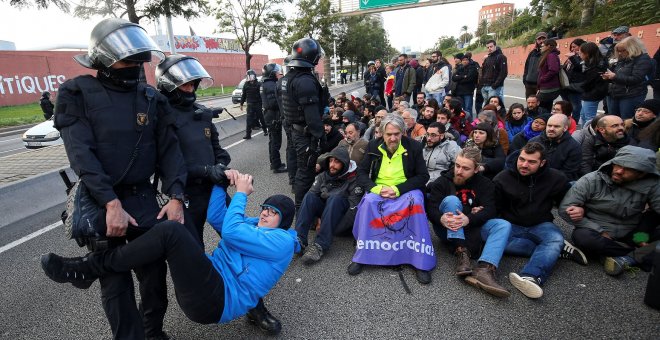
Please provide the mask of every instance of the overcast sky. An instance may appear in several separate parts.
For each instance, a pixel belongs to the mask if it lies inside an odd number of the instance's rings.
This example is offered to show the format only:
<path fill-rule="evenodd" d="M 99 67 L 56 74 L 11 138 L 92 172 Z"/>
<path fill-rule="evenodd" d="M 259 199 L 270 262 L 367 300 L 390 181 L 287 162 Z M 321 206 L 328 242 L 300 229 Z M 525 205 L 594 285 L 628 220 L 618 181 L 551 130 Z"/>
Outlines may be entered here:
<path fill-rule="evenodd" d="M 18 50 L 50 49 L 60 45 L 79 46 L 86 46 L 92 29 L 101 18 L 90 19 L 86 21 L 62 12 L 54 6 L 45 10 L 11 8 L 7 2 L 1 2 L 0 7 L 0 40 L 13 41 Z M 461 26 L 467 25 L 470 32 L 476 30 L 479 7 L 503 1 L 476 0 L 453 4 L 387 12 L 383 13 L 384 23 L 392 45 L 398 50 L 407 45 L 413 50 L 424 50 L 433 46 L 441 35 L 459 35 Z M 215 19 L 211 18 L 193 19 L 190 24 L 197 35 L 229 37 L 229 35 L 219 35 L 213 33 L 216 27 Z M 262 43 L 252 49 L 251 53 L 266 54 L 271 58 L 282 57 L 286 54 L 272 43 Z M 173 18 L 174 35 L 189 35 L 188 22 L 183 19 Z M 518 10 L 529 5 L 529 0 L 512 0 Z M 143 25 L 151 35 L 156 33 L 156 24 L 143 22 Z M 328 54 L 332 53 L 332 46 L 324 47 Z M 165 32 L 164 21 L 162 30 Z"/>

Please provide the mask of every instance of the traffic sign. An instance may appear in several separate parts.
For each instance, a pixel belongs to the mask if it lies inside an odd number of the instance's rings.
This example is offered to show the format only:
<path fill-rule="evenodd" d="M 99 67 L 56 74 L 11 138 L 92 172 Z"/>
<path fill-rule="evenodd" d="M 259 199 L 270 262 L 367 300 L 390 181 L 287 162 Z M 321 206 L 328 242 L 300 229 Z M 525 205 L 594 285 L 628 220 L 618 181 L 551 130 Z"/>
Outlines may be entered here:
<path fill-rule="evenodd" d="M 392 6 L 399 5 L 417 3 L 420 1 L 418 0 L 359 0 L 359 9 L 371 9 L 375 8 Z"/>

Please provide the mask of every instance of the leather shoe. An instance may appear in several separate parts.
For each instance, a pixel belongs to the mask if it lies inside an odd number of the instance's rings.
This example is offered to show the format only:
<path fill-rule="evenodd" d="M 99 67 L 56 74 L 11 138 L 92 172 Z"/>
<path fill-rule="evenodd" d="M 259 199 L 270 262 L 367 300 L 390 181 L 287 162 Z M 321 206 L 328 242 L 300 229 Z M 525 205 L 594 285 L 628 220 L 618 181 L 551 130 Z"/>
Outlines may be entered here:
<path fill-rule="evenodd" d="M 283 164 L 278 167 L 273 169 L 273 173 L 283 173 L 288 172 L 288 170 L 285 164 Z"/>
<path fill-rule="evenodd" d="M 282 326 L 280 321 L 273 316 L 263 305 L 258 305 L 256 308 L 250 309 L 246 315 L 248 320 L 252 323 L 256 325 L 263 331 L 270 335 L 278 335 L 281 331 Z"/>
<path fill-rule="evenodd" d="M 249 134 L 247 134 L 242 138 L 247 140 L 250 139 L 251 139 L 251 135 Z"/>
<path fill-rule="evenodd" d="M 416 270 L 416 278 L 419 283 L 423 284 L 427 284 L 431 283 L 432 279 L 431 273 L 432 272 L 423 270 L 417 269 Z"/>
<path fill-rule="evenodd" d="M 354 262 L 351 262 L 347 269 L 348 274 L 353 276 L 361 273 L 363 268 L 363 264 L 358 263 Z"/>

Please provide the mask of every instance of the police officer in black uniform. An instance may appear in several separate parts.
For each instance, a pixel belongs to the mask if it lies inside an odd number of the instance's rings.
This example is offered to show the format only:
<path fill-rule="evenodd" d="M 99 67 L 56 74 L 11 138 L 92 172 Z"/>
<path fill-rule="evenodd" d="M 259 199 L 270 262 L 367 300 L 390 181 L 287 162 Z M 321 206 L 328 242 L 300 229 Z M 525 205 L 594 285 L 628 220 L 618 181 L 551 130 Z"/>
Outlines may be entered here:
<path fill-rule="evenodd" d="M 294 144 L 292 138 L 292 124 L 286 120 L 283 111 L 281 85 L 284 78 L 280 78 L 276 83 L 277 97 L 281 115 L 283 128 L 285 132 L 287 140 L 286 151 L 287 169 L 289 180 L 289 184 L 292 188 L 293 193 L 293 186 L 297 170 L 296 159 L 296 154 Z M 288 65 L 291 60 L 291 55 L 285 57 L 283 63 L 283 73 L 287 73 L 289 69 Z"/>
<path fill-rule="evenodd" d="M 185 210 L 194 225 L 200 240 L 203 245 L 203 229 L 206 219 L 207 210 L 213 185 L 218 184 L 226 189 L 239 172 L 228 168 L 231 158 L 228 152 L 222 148 L 219 142 L 219 134 L 216 127 L 212 121 L 214 114 L 211 110 L 196 103 L 196 96 L 195 92 L 198 88 L 205 89 L 213 85 L 213 80 L 196 58 L 178 54 L 167 56 L 156 68 L 155 74 L 158 90 L 167 97 L 176 117 L 176 132 L 186 165 L 188 175 L 185 190 L 186 195 Z"/>
<path fill-rule="evenodd" d="M 243 139 L 251 139 L 251 135 L 252 129 L 261 127 L 264 131 L 264 135 L 268 136 L 268 133 L 262 110 L 262 101 L 260 91 L 261 85 L 257 78 L 256 72 L 250 69 L 246 73 L 246 81 L 243 87 L 240 105 L 241 112 L 243 109 L 243 105 L 247 100 L 246 129 L 246 133 Z"/>
<path fill-rule="evenodd" d="M 324 129 L 322 121 L 322 116 L 329 99 L 327 88 L 324 89 L 312 72 L 323 54 L 321 46 L 314 40 L 310 38 L 303 38 L 294 43 L 292 50 L 292 59 L 289 64 L 290 69 L 282 79 L 280 88 L 282 96 L 282 107 L 285 119 L 292 125 L 292 139 L 296 152 L 297 169 L 294 184 L 294 189 L 296 208 L 298 209 L 305 194 L 309 189 L 314 181 L 316 160 L 319 156 L 321 140 L 324 136 Z"/>
<path fill-rule="evenodd" d="M 264 112 L 264 116 L 269 134 L 269 148 L 270 168 L 275 173 L 280 173 L 287 172 L 286 165 L 281 162 L 280 150 L 282 143 L 282 120 L 277 97 L 277 84 L 278 76 L 282 74 L 282 69 L 280 65 L 273 63 L 264 65 L 262 74 L 261 95 L 262 103 Z"/>
<path fill-rule="evenodd" d="M 46 91 L 42 93 L 42 96 L 40 100 L 40 106 L 44 115 L 45 120 L 49 120 L 53 115 L 54 113 L 54 105 L 50 100 L 50 92 Z"/>
<path fill-rule="evenodd" d="M 173 127 L 174 119 L 166 99 L 152 87 L 139 80 L 142 64 L 151 61 L 153 55 L 163 58 L 163 54 L 141 26 L 118 18 L 102 20 L 92 31 L 88 53 L 73 58 L 84 67 L 97 70 L 97 76 L 83 75 L 67 81 L 60 87 L 56 106 L 55 125 L 60 131 L 71 166 L 97 203 L 105 209 L 98 221 L 99 233 L 108 236 L 106 240 L 88 240 L 87 247 L 97 251 L 101 245 L 112 247 L 134 240 L 157 223 L 184 223 L 183 197 L 186 180 L 186 168 Z M 166 265 L 163 261 L 136 270 L 141 298 L 140 311 L 136 304 L 131 272 L 108 276 L 100 279 L 102 304 L 111 327 L 114 339 L 168 339 L 162 329 L 164 316 L 167 308 Z M 170 201 L 160 209 L 150 179 L 158 167 L 161 176 L 163 192 L 170 195 Z"/>

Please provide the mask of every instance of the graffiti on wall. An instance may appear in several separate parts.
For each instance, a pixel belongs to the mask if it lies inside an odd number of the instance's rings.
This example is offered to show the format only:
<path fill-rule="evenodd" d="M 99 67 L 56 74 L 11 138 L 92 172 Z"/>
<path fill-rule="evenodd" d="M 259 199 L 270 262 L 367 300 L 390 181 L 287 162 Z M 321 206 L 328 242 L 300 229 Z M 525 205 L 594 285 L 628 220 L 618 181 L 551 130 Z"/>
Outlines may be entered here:
<path fill-rule="evenodd" d="M 0 95 L 13 94 L 39 94 L 45 91 L 56 92 L 61 84 L 65 82 L 66 78 L 64 75 L 49 75 L 41 77 L 32 76 L 28 75 L 24 76 L 20 76 L 16 75 L 12 76 L 8 76 L 0 75 Z"/>
<path fill-rule="evenodd" d="M 240 45 L 237 40 L 232 39 L 197 36 L 189 36 L 175 35 L 174 40 L 175 48 L 178 53 L 192 52 L 211 53 L 243 53 Z M 154 39 L 162 50 L 169 51 L 169 43 L 166 36 L 156 36 Z"/>

